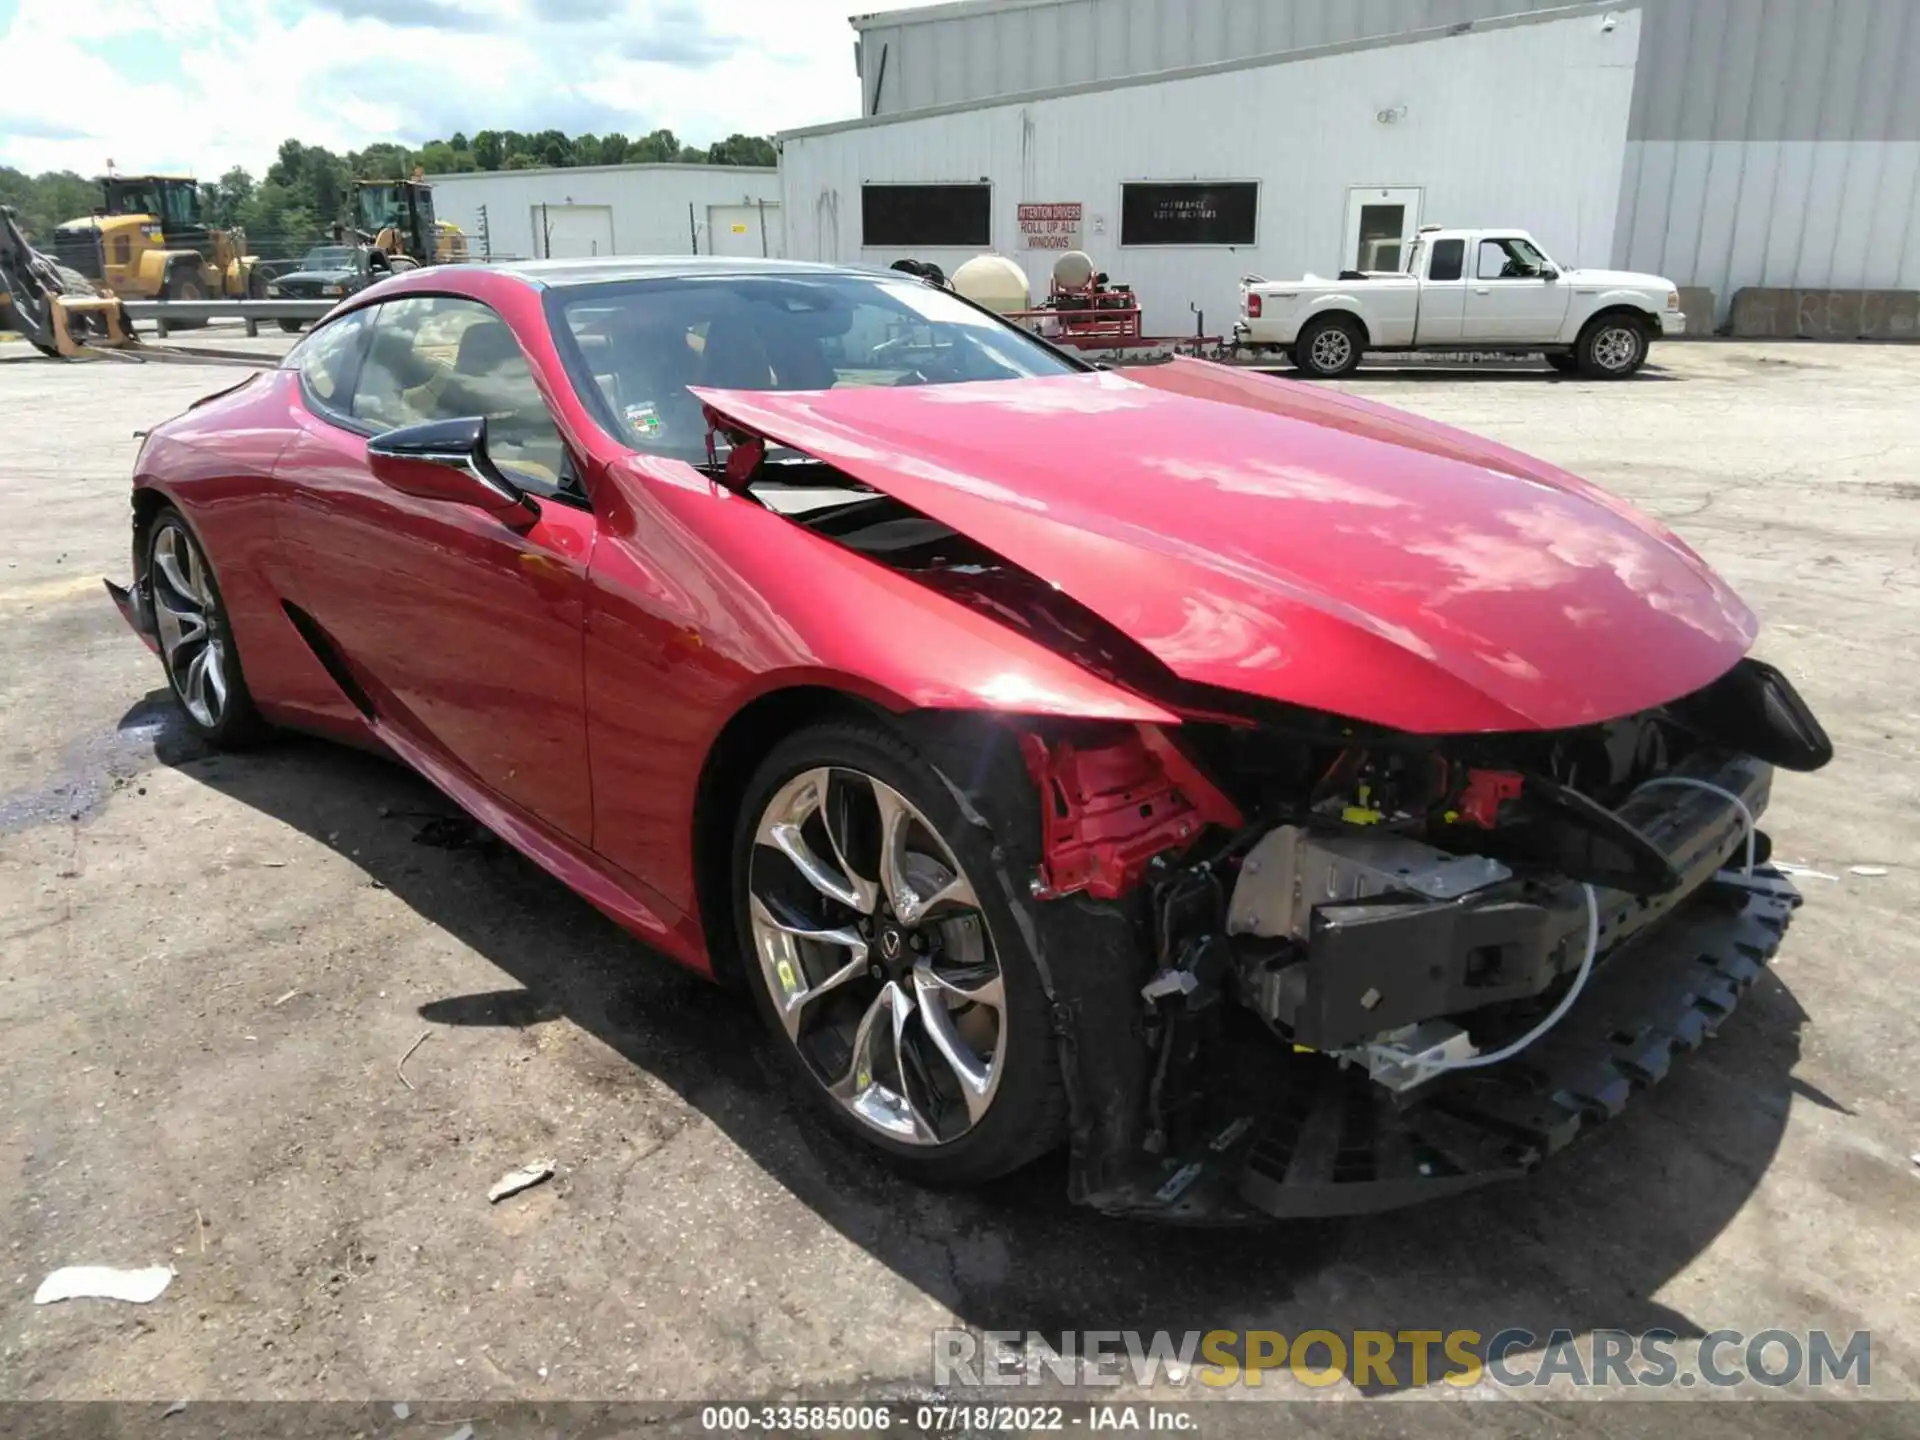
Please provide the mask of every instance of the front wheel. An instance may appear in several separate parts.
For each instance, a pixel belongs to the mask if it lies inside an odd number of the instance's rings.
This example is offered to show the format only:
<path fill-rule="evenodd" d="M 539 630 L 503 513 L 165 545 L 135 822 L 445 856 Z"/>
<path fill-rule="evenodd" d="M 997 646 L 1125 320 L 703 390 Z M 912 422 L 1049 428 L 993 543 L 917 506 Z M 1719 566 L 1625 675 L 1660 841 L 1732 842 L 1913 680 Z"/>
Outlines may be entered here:
<path fill-rule="evenodd" d="M 176 269 L 167 282 L 165 289 L 165 300 L 178 302 L 199 302 L 208 298 L 206 288 L 199 274 L 191 269 L 182 267 Z M 205 318 L 167 320 L 170 329 L 193 329 L 204 328 L 209 322 Z"/>
<path fill-rule="evenodd" d="M 732 905 L 750 990 L 799 1086 L 840 1130 L 878 1151 L 919 1182 L 946 1185 L 977 1183 L 1010 1172 L 1056 1146 L 1063 1135 L 1066 1110 L 1044 989 L 991 863 L 989 843 L 963 816 L 948 784 L 898 733 L 877 723 L 846 721 L 813 725 L 783 741 L 758 769 L 737 821 Z"/>
<path fill-rule="evenodd" d="M 163 509 L 148 531 L 146 576 L 161 655 L 169 686 L 195 732 L 208 743 L 235 748 L 258 738 L 264 728 L 247 688 L 217 582 L 197 538 L 177 509 Z"/>
<path fill-rule="evenodd" d="M 1645 325 L 1625 315 L 1606 315 L 1591 321 L 1579 336 L 1574 352 L 1579 371 L 1590 378 L 1605 379 L 1625 379 L 1639 370 L 1647 358 L 1649 343 Z"/>
<path fill-rule="evenodd" d="M 1344 316 L 1327 316 L 1310 321 L 1297 338 L 1293 356 L 1296 366 L 1304 373 L 1322 378 L 1341 378 L 1359 367 L 1366 339 L 1355 322 Z"/>

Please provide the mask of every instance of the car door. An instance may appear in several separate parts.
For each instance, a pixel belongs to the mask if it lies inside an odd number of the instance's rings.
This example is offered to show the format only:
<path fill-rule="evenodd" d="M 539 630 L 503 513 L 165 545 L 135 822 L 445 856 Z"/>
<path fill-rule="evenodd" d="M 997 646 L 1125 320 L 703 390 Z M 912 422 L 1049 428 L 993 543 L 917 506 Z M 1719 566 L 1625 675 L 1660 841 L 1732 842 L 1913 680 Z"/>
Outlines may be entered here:
<path fill-rule="evenodd" d="M 1425 266 L 1421 279 L 1416 344 L 1423 346 L 1459 342 L 1462 336 L 1467 288 L 1464 263 L 1465 239 L 1456 236 L 1435 239 L 1423 247 L 1417 261 Z"/>
<path fill-rule="evenodd" d="M 1472 246 L 1463 318 L 1463 338 L 1470 342 L 1515 343 L 1540 343 L 1553 340 L 1558 335 L 1569 305 L 1568 287 L 1557 278 L 1548 278 L 1551 270 L 1544 257 L 1520 236 L 1481 236 Z"/>
<path fill-rule="evenodd" d="M 279 468 L 291 494 L 282 537 L 305 613 L 374 709 L 377 725 L 395 729 L 548 826 L 584 844 L 593 833 L 583 691 L 583 614 L 595 526 L 572 461 L 509 326 L 480 301 L 454 296 L 404 296 L 334 323 L 355 325 L 353 369 L 324 396 L 307 387 Z M 490 456 L 501 470 L 535 497 L 539 518 L 523 530 L 471 506 L 404 495 L 375 478 L 368 466 L 367 440 L 391 428 L 480 413 L 488 419 Z"/>

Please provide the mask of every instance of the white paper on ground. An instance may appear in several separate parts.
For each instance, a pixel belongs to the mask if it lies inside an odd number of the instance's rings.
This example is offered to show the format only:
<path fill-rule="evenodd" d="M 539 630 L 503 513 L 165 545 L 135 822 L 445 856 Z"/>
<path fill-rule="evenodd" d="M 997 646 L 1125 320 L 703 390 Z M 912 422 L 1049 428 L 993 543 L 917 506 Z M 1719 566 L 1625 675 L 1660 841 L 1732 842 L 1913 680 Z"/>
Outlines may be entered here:
<path fill-rule="evenodd" d="M 169 1266 L 155 1266 L 131 1270 L 100 1266 L 73 1266 L 54 1271 L 41 1282 L 33 1297 L 36 1304 L 87 1298 L 111 1299 L 143 1304 L 157 1299 L 169 1285 L 174 1273 Z"/>

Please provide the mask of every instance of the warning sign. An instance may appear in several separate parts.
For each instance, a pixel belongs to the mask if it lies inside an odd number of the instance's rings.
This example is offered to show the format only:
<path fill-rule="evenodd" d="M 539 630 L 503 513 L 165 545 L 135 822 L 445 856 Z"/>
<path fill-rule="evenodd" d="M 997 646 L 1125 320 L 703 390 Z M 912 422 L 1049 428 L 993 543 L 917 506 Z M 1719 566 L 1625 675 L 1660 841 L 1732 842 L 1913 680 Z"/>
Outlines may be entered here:
<path fill-rule="evenodd" d="M 1084 204 L 1077 202 L 1063 203 L 1022 203 L 1017 206 L 1017 218 L 1024 248 L 1031 250 L 1072 250 L 1080 247 Z"/>

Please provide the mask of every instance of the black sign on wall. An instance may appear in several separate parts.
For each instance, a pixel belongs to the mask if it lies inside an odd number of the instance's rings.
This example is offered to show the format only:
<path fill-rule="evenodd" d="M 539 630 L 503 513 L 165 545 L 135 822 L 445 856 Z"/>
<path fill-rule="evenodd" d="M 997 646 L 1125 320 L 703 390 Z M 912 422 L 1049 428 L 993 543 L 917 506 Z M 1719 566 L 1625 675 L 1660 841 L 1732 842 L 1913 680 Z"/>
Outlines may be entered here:
<path fill-rule="evenodd" d="M 1121 229 L 1121 246 L 1249 246 L 1256 243 L 1259 186 L 1257 182 L 1131 182 L 1122 184 Z"/>
<path fill-rule="evenodd" d="M 986 247 L 991 241 L 991 186 L 987 184 L 898 184 L 876 183 L 862 185 L 862 246 L 870 247 Z"/>

